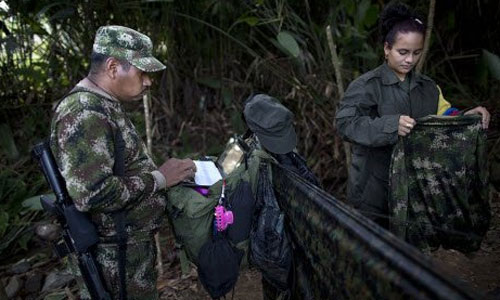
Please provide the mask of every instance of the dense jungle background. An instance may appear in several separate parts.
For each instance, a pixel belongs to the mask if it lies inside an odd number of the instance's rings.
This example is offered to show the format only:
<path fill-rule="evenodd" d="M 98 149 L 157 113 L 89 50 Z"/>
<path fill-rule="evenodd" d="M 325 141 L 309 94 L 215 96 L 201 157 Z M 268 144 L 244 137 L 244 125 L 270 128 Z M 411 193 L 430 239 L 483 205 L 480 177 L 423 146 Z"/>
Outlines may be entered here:
<path fill-rule="evenodd" d="M 377 29 L 377 19 L 387 0 L 247 0 L 243 1 L 213 0 L 184 1 L 170 0 L 117 1 L 17 0 L 0 2 L 0 275 L 0 300 L 5 286 L 20 285 L 15 293 L 19 298 L 71 297 L 75 287 L 65 275 L 49 271 L 61 267 L 52 256 L 48 245 L 35 234 L 37 226 L 46 222 L 46 216 L 41 212 L 37 195 L 50 192 L 43 176 L 30 156 L 31 146 L 48 136 L 52 106 L 87 74 L 93 39 L 98 26 L 109 24 L 124 25 L 138 30 L 152 37 L 157 57 L 168 65 L 167 70 L 155 75 L 155 83 L 150 92 L 150 104 L 153 154 L 159 163 L 168 156 L 193 158 L 203 155 L 219 155 L 230 137 L 245 132 L 241 111 L 244 100 L 254 92 L 263 92 L 275 96 L 294 112 L 299 141 L 298 149 L 321 180 L 324 188 L 340 200 L 344 199 L 347 170 L 344 145 L 337 136 L 333 122 L 337 103 L 351 80 L 383 62 L 383 52 Z M 441 260 L 450 262 L 450 272 L 470 281 L 472 286 L 486 293 L 499 296 L 500 237 L 498 217 L 500 204 L 500 121 L 500 6 L 497 0 L 457 0 L 423 1 L 409 0 L 404 2 L 418 9 L 426 21 L 433 6 L 433 30 L 422 70 L 439 84 L 448 100 L 459 109 L 483 105 L 493 114 L 488 136 L 492 206 L 495 217 L 481 254 L 467 256 L 442 250 L 435 255 Z M 175 299 L 206 297 L 197 285 L 194 272 L 181 278 L 170 231 L 166 227 L 162 236 L 166 274 L 159 283 L 164 298 Z M 129 106 L 130 116 L 146 139 L 146 121 L 143 101 Z M 251 298 L 258 294 L 258 273 L 244 273 Z M 52 274 L 59 285 L 44 287 Z M 471 267 L 477 259 L 481 257 L 481 264 Z"/>

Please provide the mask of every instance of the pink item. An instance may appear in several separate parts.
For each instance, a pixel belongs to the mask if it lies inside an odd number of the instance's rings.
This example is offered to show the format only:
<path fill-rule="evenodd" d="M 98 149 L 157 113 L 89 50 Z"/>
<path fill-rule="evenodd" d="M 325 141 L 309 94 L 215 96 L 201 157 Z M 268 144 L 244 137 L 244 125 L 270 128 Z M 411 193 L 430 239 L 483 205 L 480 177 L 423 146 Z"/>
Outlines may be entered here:
<path fill-rule="evenodd" d="M 215 218 L 217 230 L 218 231 L 220 232 L 225 230 L 228 226 L 229 225 L 233 223 L 233 215 L 232 211 L 226 211 L 225 207 L 221 205 L 217 205 L 215 208 Z"/>

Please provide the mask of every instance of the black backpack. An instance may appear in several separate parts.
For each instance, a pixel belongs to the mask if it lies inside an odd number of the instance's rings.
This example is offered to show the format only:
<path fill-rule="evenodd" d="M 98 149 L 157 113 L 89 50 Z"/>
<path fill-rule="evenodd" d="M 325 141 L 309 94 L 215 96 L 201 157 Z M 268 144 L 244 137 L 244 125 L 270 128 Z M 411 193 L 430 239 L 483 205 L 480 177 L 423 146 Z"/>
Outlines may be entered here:
<path fill-rule="evenodd" d="M 230 194 L 229 201 L 223 203 L 227 209 L 232 211 L 234 219 L 233 223 L 224 231 L 218 233 L 214 227 L 212 238 L 204 244 L 200 250 L 198 260 L 198 272 L 200 281 L 212 298 L 216 299 L 225 295 L 232 290 L 238 279 L 240 264 L 245 253 L 244 251 L 233 246 L 249 238 L 251 226 L 254 210 L 255 202 L 249 182 L 242 179 Z"/>
<path fill-rule="evenodd" d="M 258 185 L 256 195 L 256 215 L 253 226 L 250 239 L 250 250 L 252 263 L 258 267 L 264 278 L 277 289 L 284 291 L 289 289 L 289 275 L 292 265 L 292 246 L 286 232 L 284 216 L 279 207 L 269 176 L 269 159 L 261 155 L 261 159 L 259 169 Z M 290 152 L 285 154 L 271 154 L 276 160 L 280 164 L 310 182 L 319 186 L 319 182 L 316 177 L 307 166 L 305 159 L 295 152 Z"/>
<path fill-rule="evenodd" d="M 291 245 L 285 231 L 284 216 L 278 205 L 269 177 L 268 165 L 264 162 L 260 164 L 258 184 L 256 195 L 258 213 L 254 222 L 250 240 L 250 250 L 252 263 L 257 266 L 262 273 L 263 278 L 280 290 L 288 290 L 288 277 L 292 262 L 292 256 Z"/>
<path fill-rule="evenodd" d="M 216 235 L 210 240 L 204 244 L 200 251 L 198 261 L 199 261 L 198 270 L 199 278 L 203 286 L 213 299 L 219 298 L 225 295 L 232 290 L 237 281 L 239 274 L 239 266 L 244 253 L 245 252 L 232 246 L 230 242 L 224 235 L 224 232 Z"/>

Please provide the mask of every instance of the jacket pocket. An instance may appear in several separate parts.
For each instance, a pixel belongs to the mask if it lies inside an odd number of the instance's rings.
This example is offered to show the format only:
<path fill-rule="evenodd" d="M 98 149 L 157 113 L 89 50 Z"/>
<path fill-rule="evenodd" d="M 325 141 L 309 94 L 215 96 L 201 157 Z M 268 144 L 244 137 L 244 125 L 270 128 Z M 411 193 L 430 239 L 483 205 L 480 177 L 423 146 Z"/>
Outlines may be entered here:
<path fill-rule="evenodd" d="M 341 109 L 338 111 L 337 112 L 335 118 L 338 119 L 339 119 L 347 117 L 351 117 L 356 115 L 356 108 L 354 107 L 348 107 Z"/>

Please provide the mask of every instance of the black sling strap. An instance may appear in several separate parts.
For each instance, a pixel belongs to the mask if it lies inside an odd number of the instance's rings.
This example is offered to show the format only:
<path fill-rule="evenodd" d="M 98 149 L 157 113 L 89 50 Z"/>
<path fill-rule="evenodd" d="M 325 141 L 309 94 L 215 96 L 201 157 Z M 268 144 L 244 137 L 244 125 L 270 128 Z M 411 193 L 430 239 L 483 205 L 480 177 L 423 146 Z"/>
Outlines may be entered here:
<path fill-rule="evenodd" d="M 126 262 L 127 240 L 128 237 L 125 228 L 126 209 L 122 209 L 112 214 L 115 225 L 118 241 L 118 264 L 120 284 L 120 300 L 127 300 L 126 285 Z M 124 156 L 125 142 L 119 128 L 115 135 L 115 163 L 113 167 L 113 172 L 115 176 L 124 176 L 125 172 L 125 160 Z"/>

